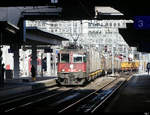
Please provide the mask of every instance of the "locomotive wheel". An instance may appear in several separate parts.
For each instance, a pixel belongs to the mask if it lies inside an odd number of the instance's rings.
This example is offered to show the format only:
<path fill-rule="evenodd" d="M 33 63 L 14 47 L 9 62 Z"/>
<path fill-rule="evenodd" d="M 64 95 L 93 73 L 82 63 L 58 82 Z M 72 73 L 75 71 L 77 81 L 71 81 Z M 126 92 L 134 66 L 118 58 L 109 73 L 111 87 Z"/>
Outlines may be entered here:
<path fill-rule="evenodd" d="M 105 72 L 106 71 L 102 70 L 102 76 L 105 76 Z"/>
<path fill-rule="evenodd" d="M 88 76 L 86 79 L 87 82 L 90 82 L 91 81 L 91 77 Z"/>
<path fill-rule="evenodd" d="M 59 81 L 57 79 L 56 81 L 57 85 L 60 86 L 61 85 Z"/>
<path fill-rule="evenodd" d="M 91 79 L 93 82 L 95 78 L 95 77 L 94 75 Z"/>

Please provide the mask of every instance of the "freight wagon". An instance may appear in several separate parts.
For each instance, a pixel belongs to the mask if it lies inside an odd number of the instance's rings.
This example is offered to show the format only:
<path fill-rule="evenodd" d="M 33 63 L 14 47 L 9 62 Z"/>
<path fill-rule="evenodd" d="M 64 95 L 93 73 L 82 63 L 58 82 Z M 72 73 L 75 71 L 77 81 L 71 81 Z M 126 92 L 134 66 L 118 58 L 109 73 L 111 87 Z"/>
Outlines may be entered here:
<path fill-rule="evenodd" d="M 112 68 L 114 69 L 114 72 L 120 73 L 121 71 L 121 60 L 116 57 L 114 57 L 113 63 L 114 61 L 113 68 L 112 65 L 112 57 L 111 56 L 107 57 L 106 57 L 102 55 L 101 58 L 101 67 L 104 72 L 104 74 L 112 74 Z"/>
<path fill-rule="evenodd" d="M 121 62 L 121 69 L 123 72 L 127 72 L 132 71 L 133 72 L 137 72 L 139 67 L 139 61 L 133 61 L 129 62 Z"/>

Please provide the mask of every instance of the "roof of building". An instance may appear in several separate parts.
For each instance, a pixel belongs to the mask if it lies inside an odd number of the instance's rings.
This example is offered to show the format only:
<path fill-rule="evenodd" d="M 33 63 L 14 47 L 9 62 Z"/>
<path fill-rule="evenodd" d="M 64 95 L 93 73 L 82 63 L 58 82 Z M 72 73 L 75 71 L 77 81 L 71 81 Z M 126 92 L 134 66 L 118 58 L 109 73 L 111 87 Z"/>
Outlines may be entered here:
<path fill-rule="evenodd" d="M 2 30 L 9 31 L 14 34 L 18 31 L 19 31 L 19 28 L 16 26 L 7 21 L 0 21 L 0 29 Z"/>
<path fill-rule="evenodd" d="M 105 15 L 105 14 L 114 15 L 122 15 L 124 14 L 115 9 L 111 7 L 101 6 L 96 6 L 95 9 L 95 11 L 97 11 L 102 14 Z"/>

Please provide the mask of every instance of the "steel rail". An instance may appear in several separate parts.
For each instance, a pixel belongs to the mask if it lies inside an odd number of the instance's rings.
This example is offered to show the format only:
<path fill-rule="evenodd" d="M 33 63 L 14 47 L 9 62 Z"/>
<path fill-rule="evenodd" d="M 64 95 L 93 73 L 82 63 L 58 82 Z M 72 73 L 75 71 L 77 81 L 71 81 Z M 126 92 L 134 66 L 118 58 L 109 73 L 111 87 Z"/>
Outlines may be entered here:
<path fill-rule="evenodd" d="M 31 95 L 40 91 L 42 92 L 43 90 L 55 87 L 58 85 L 55 85 L 51 86 L 42 88 L 34 89 L 26 91 L 19 93 L 18 92 L 16 96 L 16 94 L 10 97 L 6 97 L 6 98 L 0 100 L 0 105 L 5 102 L 7 102 L 11 100 L 15 100 L 14 99 L 23 97 L 29 95 Z"/>
<path fill-rule="evenodd" d="M 47 93 L 51 91 L 59 89 L 59 88 L 56 87 L 56 89 L 53 89 L 44 91 L 38 92 L 34 94 L 25 95 L 25 96 L 17 98 L 19 97 L 15 96 L 17 97 L 13 99 L 5 102 L 0 103 L 0 107 L 14 102 L 20 101 L 24 99 L 29 98 L 43 94 Z M 46 88 L 49 89 L 51 88 Z"/>
<path fill-rule="evenodd" d="M 116 78 L 116 79 L 108 83 L 99 89 L 98 89 L 95 91 L 82 98 L 74 103 L 70 105 L 59 111 L 58 112 L 58 113 L 62 113 L 66 111 L 77 104 L 81 103 L 83 101 L 94 94 L 100 90 L 101 90 L 108 86 L 117 80 L 119 78 Z"/>
<path fill-rule="evenodd" d="M 43 97 L 39 99 L 32 101 L 29 102 L 15 107 L 5 110 L 5 112 L 15 111 L 15 110 L 29 106 L 40 102 L 43 101 L 44 101 L 58 95 L 60 95 L 66 92 L 70 92 L 70 91 L 74 89 L 72 88 L 71 90 L 70 88 L 64 91 L 59 93 L 55 93 L 51 95 Z M 59 89 L 60 91 L 60 88 Z"/>
<path fill-rule="evenodd" d="M 90 113 L 95 113 L 93 112 L 97 111 L 97 109 L 101 107 L 102 105 L 103 107 L 104 102 L 105 104 L 107 100 L 111 98 L 114 93 L 126 82 L 124 81 L 121 82 L 123 83 L 120 83 L 118 87 L 113 90 L 108 96 L 104 98 L 105 99 L 101 101 Z"/>

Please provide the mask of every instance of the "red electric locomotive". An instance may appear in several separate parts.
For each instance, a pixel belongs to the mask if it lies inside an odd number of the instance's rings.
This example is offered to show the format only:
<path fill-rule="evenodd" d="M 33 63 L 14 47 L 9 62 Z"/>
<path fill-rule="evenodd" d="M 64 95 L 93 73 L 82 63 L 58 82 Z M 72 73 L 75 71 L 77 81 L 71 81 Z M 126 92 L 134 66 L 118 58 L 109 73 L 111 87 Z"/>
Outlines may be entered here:
<path fill-rule="evenodd" d="M 67 48 L 60 51 L 58 55 L 58 77 L 57 82 L 62 85 L 82 85 L 88 81 L 89 81 L 95 78 L 101 74 L 102 72 L 101 67 L 100 69 L 100 64 L 99 57 L 100 59 L 99 52 L 96 57 L 96 53 L 87 51 L 81 48 L 77 48 L 71 49 Z"/>

